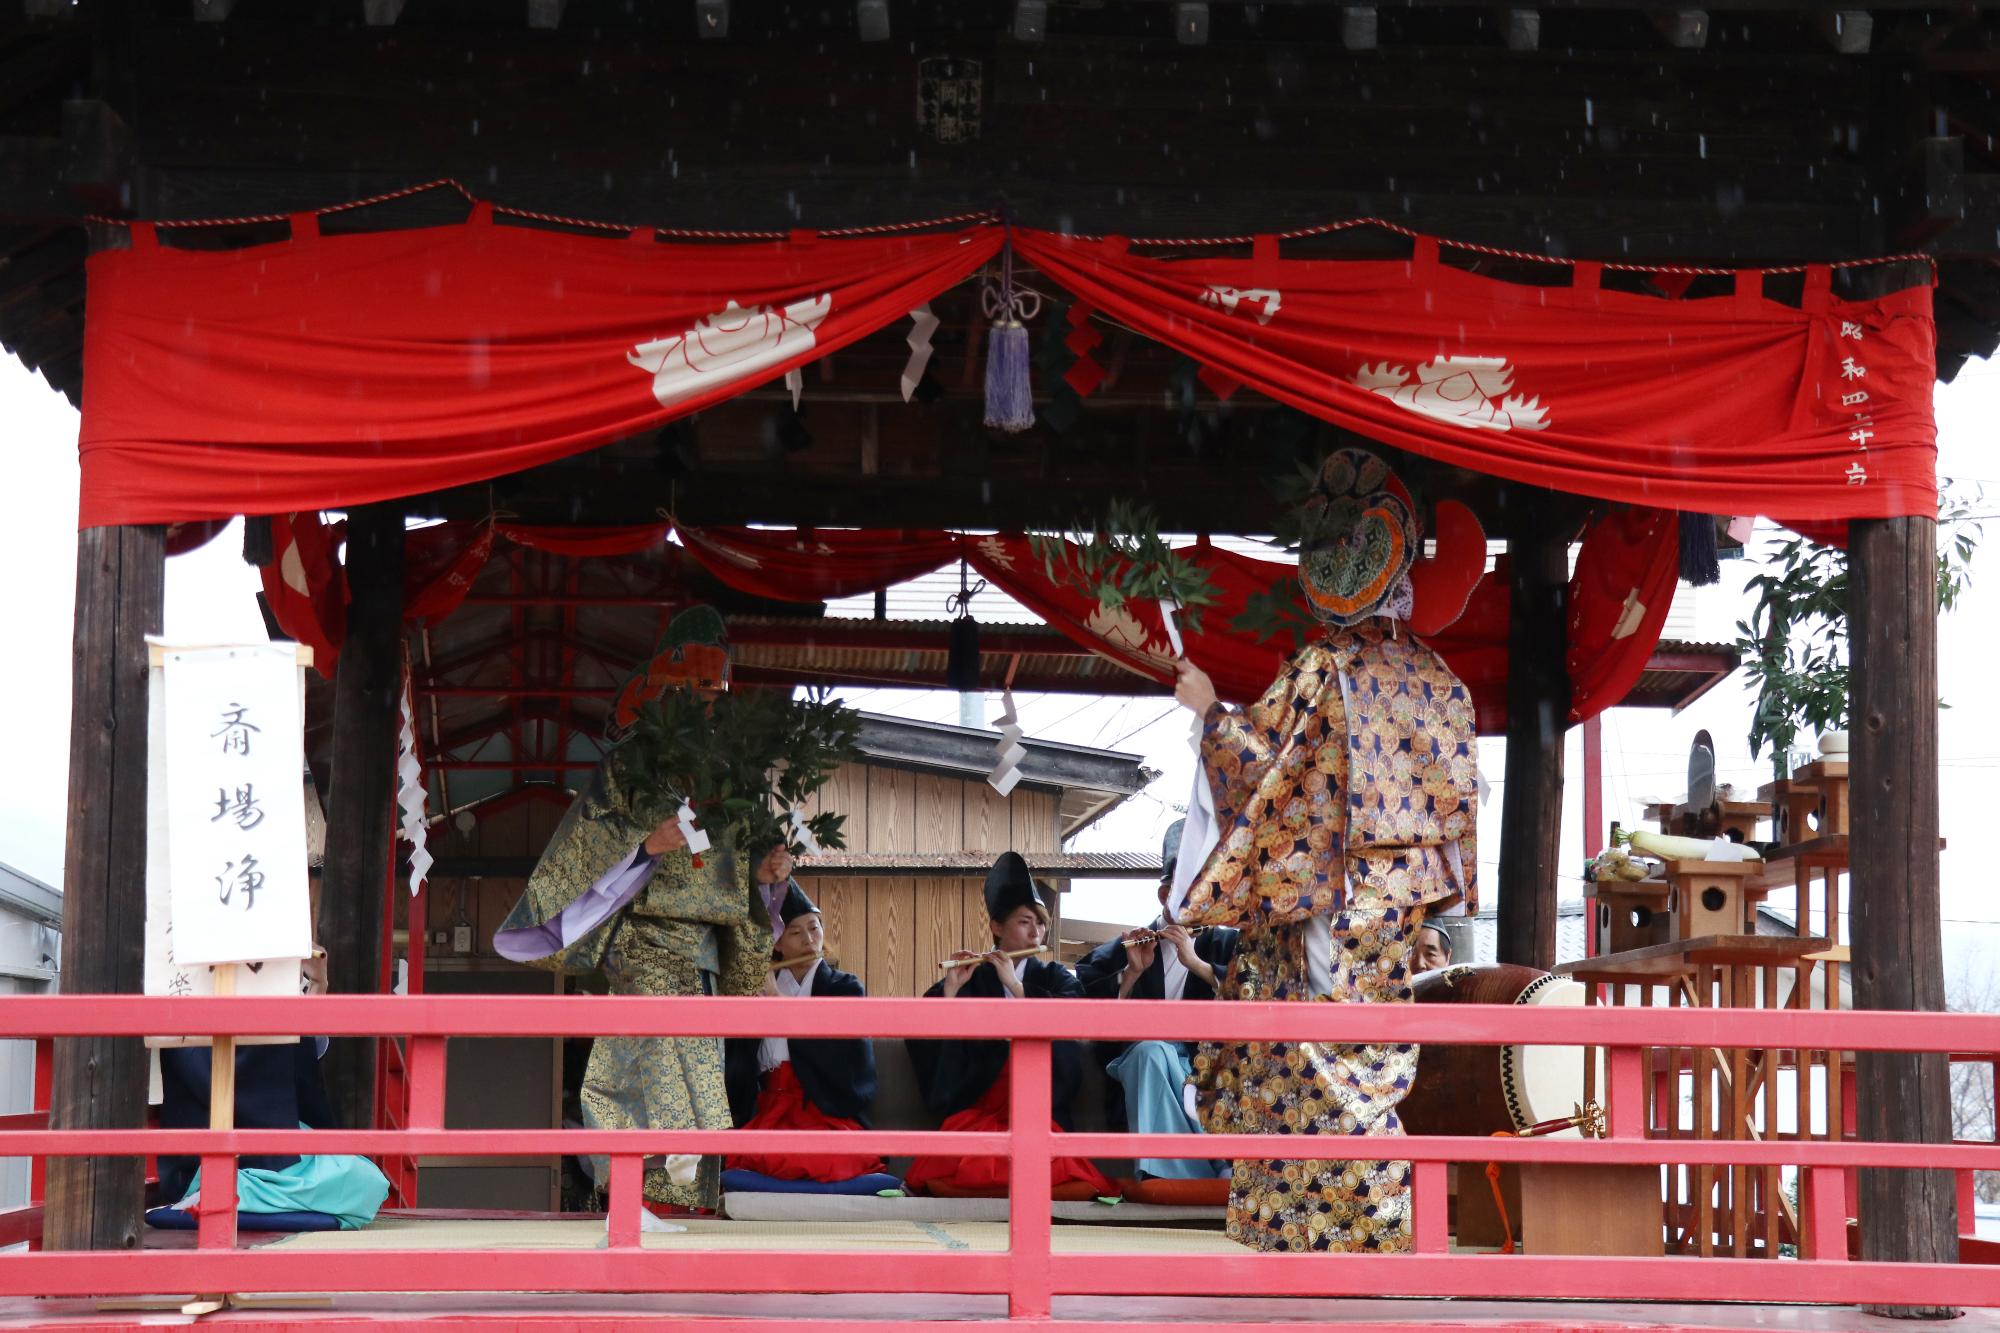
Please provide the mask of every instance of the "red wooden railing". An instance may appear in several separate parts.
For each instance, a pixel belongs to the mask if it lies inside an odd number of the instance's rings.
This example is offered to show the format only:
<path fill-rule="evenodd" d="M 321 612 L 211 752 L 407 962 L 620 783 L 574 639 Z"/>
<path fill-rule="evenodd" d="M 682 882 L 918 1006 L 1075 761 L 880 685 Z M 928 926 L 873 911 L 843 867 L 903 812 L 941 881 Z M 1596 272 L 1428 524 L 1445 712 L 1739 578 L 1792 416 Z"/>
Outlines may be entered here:
<path fill-rule="evenodd" d="M 470 996 L 156 999 L 67 995 L 0 999 L 0 1037 L 135 1035 L 148 1030 L 206 1034 L 408 1035 L 409 1128 L 356 1132 L 0 1129 L 0 1156 L 189 1153 L 203 1157 L 204 1201 L 196 1250 L 0 1255 L 0 1291 L 52 1296 L 141 1294 L 167 1291 L 1004 1293 L 1013 1318 L 1046 1319 L 1053 1297 L 1070 1294 L 1373 1296 L 1388 1292 L 1467 1297 L 2000 1306 L 2000 1268 L 1848 1260 L 1849 1169 L 2000 1170 L 2000 1145 L 1651 1139 L 1646 1048 L 1718 1047 L 2000 1052 L 2000 1015 L 1744 1010 L 1383 1006 L 1008 1000 L 645 998 Z M 912 1038 L 1012 1036 L 1012 1132 L 957 1134 L 922 1132 L 444 1130 L 445 1046 L 450 1037 L 757 1036 L 774 1030 L 798 1037 L 888 1035 Z M 1606 1049 L 1609 1136 L 1600 1140 L 1433 1137 L 1383 1141 L 1293 1136 L 1052 1134 L 1048 1128 L 1050 1041 L 1088 1037 L 1583 1045 Z M 831 1264 L 777 1264 L 771 1252 L 640 1248 L 642 1158 L 666 1152 L 875 1154 L 946 1153 L 1009 1158 L 1014 1185 L 1007 1252 L 854 1252 Z M 1064 1155 L 1304 1158 L 1372 1150 L 1415 1162 L 1414 1247 L 1407 1255 L 1181 1255 L 1051 1252 L 1049 1161 L 1058 1146 Z M 606 1154 L 612 1159 L 608 1248 L 485 1251 L 235 1249 L 234 1155 L 305 1151 L 380 1156 Z M 1802 1260 L 1448 1254 L 1446 1166 L 1495 1160 L 1587 1164 L 1701 1163 L 1800 1168 Z"/>

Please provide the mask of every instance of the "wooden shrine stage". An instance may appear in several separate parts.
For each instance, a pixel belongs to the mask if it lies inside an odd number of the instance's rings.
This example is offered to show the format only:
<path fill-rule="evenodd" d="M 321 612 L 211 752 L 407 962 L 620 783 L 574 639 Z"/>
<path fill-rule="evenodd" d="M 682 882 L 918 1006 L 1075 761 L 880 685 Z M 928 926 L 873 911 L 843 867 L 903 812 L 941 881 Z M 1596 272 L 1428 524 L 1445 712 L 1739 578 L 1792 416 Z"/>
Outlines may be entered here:
<path fill-rule="evenodd" d="M 1238 1330 L 1299 1323 L 1339 1324 L 1345 1333 L 1405 1333 L 1420 1329 L 1506 1330 L 1510 1333 L 1763 1330 L 1819 1333 L 1910 1328 L 1851 1308 L 1777 1303 L 1791 1293 L 1781 1268 L 1771 1285 L 1772 1304 L 1730 1304 L 1442 1299 L 1407 1296 L 1373 1299 L 1128 1296 L 1056 1296 L 1051 1319 L 1008 1322 L 1005 1295 L 730 1292 L 626 1294 L 494 1292 L 256 1296 L 201 1316 L 182 1314 L 179 1295 L 152 1302 L 0 1296 L 0 1330 L 47 1329 L 74 1332 L 199 1324 L 249 1330 L 417 1327 L 425 1330 L 568 1329 L 608 1331 L 667 1325 L 686 1330 L 771 1322 L 806 1330 L 929 1328 L 985 1323 L 1040 1329 L 1183 1326 Z M 319 1253 L 421 1250 L 432 1260 L 441 1252 L 602 1249 L 606 1227 L 600 1215 L 438 1211 L 388 1213 L 365 1231 L 292 1235 L 245 1234 L 237 1248 Z M 835 1266 L 847 1254 L 1006 1250 L 1007 1224 L 992 1222 L 777 1222 L 687 1218 L 685 1232 L 645 1235 L 645 1250 L 763 1250 L 779 1265 L 795 1255 Z M 1187 1255 L 1189 1262 L 1247 1253 L 1210 1228 L 1059 1224 L 1053 1228 L 1053 1254 Z M 1973 1310 L 1950 1325 L 1955 1331 L 2000 1330 L 2000 1311 Z M 193 1233 L 150 1231 L 147 1249 L 192 1249 Z"/>

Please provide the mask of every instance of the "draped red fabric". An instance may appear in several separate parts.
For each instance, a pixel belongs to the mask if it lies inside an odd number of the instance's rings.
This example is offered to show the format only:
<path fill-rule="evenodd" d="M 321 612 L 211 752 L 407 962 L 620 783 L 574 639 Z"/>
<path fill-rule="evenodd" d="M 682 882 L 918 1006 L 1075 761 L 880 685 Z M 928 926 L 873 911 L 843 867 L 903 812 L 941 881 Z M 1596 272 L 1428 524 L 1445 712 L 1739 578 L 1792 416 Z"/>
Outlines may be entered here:
<path fill-rule="evenodd" d="M 960 557 L 962 539 L 958 534 L 938 531 L 765 530 L 731 526 L 698 528 L 682 525 L 676 528 L 685 547 L 703 567 L 732 588 L 761 597 L 794 602 L 824 600 L 870 592 L 919 576 Z"/>
<path fill-rule="evenodd" d="M 1003 235 L 995 228 L 836 239 L 801 232 L 783 243 L 657 244 L 649 230 L 621 240 L 496 224 L 483 203 L 465 225 L 323 237 L 312 214 L 295 216 L 290 240 L 226 252 L 162 248 L 151 224 L 133 224 L 130 247 L 90 257 L 81 460 L 81 524 L 170 522 L 348 506 L 455 486 L 537 466 L 720 402 L 901 319 L 996 255 Z"/>
<path fill-rule="evenodd" d="M 1619 509 L 1589 526 L 1570 587 L 1568 663 L 1573 692 L 1570 722 L 1581 721 L 1617 704 L 1633 686 L 1655 647 L 1677 582 L 1678 520 L 1666 511 Z M 1075 641 L 1168 688 L 1174 676 L 1172 652 L 1157 607 L 1148 602 L 1106 612 L 1091 594 L 1050 578 L 1022 535 L 966 538 L 967 557 L 980 574 Z M 1288 630 L 1267 641 L 1232 625 L 1255 597 L 1289 606 L 1302 618 L 1294 564 L 1196 545 L 1179 553 L 1207 568 L 1218 602 L 1204 612 L 1198 632 L 1179 617 L 1188 658 L 1210 675 L 1221 697 L 1238 703 L 1256 699 L 1269 685 L 1295 641 Z M 1505 566 L 1481 579 L 1462 617 L 1429 640 L 1466 684 L 1474 697 L 1482 733 L 1505 731 L 1509 590 Z"/>
<path fill-rule="evenodd" d="M 1598 264 L 1571 265 L 1572 285 L 1539 287 L 1482 276 L 1441 264 L 1437 241 L 1419 237 L 1409 261 L 1284 260 L 1274 237 L 1258 237 L 1251 257 L 1148 259 L 1117 238 L 1094 241 L 1017 228 L 1013 244 L 1046 278 L 1108 318 L 1195 358 L 1223 384 L 1237 380 L 1291 406 L 1395 447 L 1484 473 L 1626 503 L 1715 514 L 1759 514 L 1799 522 L 1935 514 L 1935 331 L 1929 287 L 1916 287 L 1866 302 L 1834 299 L 1827 266 L 1807 269 L 1801 309 L 1765 297 L 1763 272 L 1740 272 L 1733 295 L 1675 301 L 1604 289 Z"/>
<path fill-rule="evenodd" d="M 462 602 L 490 556 L 495 533 L 489 523 L 448 522 L 405 532 L 403 617 L 406 621 L 436 623 L 450 615 Z"/>
<path fill-rule="evenodd" d="M 327 525 L 315 510 L 272 517 L 274 559 L 260 571 L 266 600 L 278 625 L 291 639 L 314 649 L 314 667 L 324 678 L 333 679 L 346 625 L 347 581 L 336 554 L 344 535 L 344 523 Z"/>
<path fill-rule="evenodd" d="M 1175 661 L 1156 605 L 1143 602 L 1108 612 L 1088 593 L 1049 575 L 1023 535 L 849 530 L 818 532 L 680 526 L 680 542 L 717 579 L 738 591 L 778 600 L 809 601 L 868 592 L 926 573 L 962 556 L 988 581 L 1081 645 L 1169 688 Z M 1678 520 L 1668 511 L 1620 507 L 1587 527 L 1569 590 L 1568 668 L 1573 687 L 1572 724 L 1619 703 L 1646 667 L 1673 597 L 1678 567 Z M 1210 674 L 1223 698 L 1246 703 L 1262 694 L 1295 642 L 1288 629 L 1267 640 L 1232 624 L 1256 599 L 1304 618 L 1293 564 L 1197 544 L 1180 552 L 1206 568 L 1218 597 L 1199 630 L 1180 618 L 1188 657 Z M 488 523 L 445 523 L 411 531 L 406 538 L 404 618 L 437 622 L 457 609 L 498 537 L 547 550 L 602 555 L 629 554 L 657 544 L 659 529 L 540 528 Z M 335 559 L 338 533 L 310 514 L 282 517 L 274 523 L 280 557 L 264 574 L 274 611 L 286 632 L 314 646 L 329 676 L 344 632 L 345 577 Z M 1483 733 L 1505 730 L 1509 587 L 1504 560 L 1475 587 L 1462 616 L 1430 640 L 1473 693 Z"/>
<path fill-rule="evenodd" d="M 672 530 L 671 523 L 597 527 L 565 527 L 542 525 L 527 525 L 502 522 L 494 524 L 498 534 L 517 545 L 557 555 L 573 557 L 594 557 L 637 554 L 665 542 Z"/>

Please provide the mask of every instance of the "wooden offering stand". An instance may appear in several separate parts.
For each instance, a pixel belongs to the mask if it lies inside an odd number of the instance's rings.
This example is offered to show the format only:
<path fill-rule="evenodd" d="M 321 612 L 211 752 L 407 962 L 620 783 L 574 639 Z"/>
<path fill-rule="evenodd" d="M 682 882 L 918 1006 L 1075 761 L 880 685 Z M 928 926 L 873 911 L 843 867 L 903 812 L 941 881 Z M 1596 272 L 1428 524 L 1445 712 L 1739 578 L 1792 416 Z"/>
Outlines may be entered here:
<path fill-rule="evenodd" d="M 1796 1050 L 1724 1050 L 1705 1046 L 1647 1051 L 1648 1082 L 1654 1091 L 1648 1130 L 1655 1137 L 1751 1141 L 1769 1138 L 1828 1138 L 1843 1126 L 1847 1059 L 1839 1052 Z M 1821 938 L 1732 934 L 1690 939 L 1564 965 L 1556 970 L 1588 985 L 1588 1003 L 1626 1006 L 1805 1008 L 1840 1004 L 1836 969 L 1847 953 Z M 1779 1167 L 1718 1167 L 1698 1165 L 1670 1169 L 1666 1216 L 1669 1253 L 1775 1258 L 1785 1244 L 1811 1248 L 1799 1225 L 1799 1211 L 1783 1192 Z M 1792 1070 L 1791 1129 L 1781 1129 L 1779 1071 Z M 1819 1089 L 1810 1073 L 1816 1067 L 1832 1071 Z M 1812 985 L 1814 968 L 1826 965 L 1824 988 Z M 1792 981 L 1788 990 L 1779 984 L 1788 973 Z"/>

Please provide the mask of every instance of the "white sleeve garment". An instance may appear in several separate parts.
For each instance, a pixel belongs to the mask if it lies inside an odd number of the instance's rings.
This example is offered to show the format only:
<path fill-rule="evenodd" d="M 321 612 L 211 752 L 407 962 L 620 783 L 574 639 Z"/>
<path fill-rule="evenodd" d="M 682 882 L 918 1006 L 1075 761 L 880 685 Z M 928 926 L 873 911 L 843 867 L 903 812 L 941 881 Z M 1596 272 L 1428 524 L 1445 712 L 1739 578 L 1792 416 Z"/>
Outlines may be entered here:
<path fill-rule="evenodd" d="M 513 961 L 527 962 L 543 958 L 568 947 L 605 922 L 637 895 L 650 877 L 659 858 L 644 853 L 643 841 L 622 862 L 610 869 L 554 919 L 539 926 L 497 931 L 493 943 L 498 954 Z"/>

